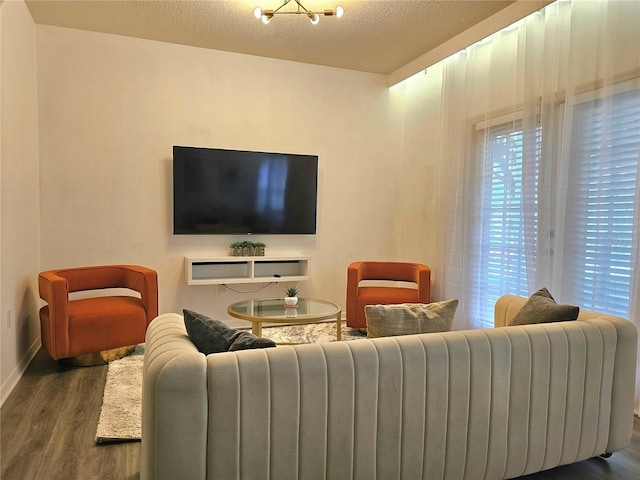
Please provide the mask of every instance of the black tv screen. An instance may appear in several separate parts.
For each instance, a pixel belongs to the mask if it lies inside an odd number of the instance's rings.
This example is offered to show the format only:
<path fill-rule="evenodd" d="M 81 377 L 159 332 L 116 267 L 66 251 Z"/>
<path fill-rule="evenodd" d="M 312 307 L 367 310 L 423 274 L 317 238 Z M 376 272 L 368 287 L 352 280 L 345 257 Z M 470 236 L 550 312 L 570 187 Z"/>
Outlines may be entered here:
<path fill-rule="evenodd" d="M 313 155 L 285 154 L 178 146 L 173 146 L 174 234 L 316 234 L 316 227 L 318 157 Z"/>

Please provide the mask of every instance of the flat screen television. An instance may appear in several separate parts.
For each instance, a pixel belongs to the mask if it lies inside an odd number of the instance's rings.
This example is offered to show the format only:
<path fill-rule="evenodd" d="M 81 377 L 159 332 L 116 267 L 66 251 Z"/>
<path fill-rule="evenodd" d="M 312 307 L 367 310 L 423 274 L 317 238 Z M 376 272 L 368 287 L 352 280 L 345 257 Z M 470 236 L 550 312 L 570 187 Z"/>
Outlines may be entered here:
<path fill-rule="evenodd" d="M 180 146 L 173 146 L 173 158 L 174 234 L 316 234 L 318 156 L 280 153 L 272 153 Z"/>

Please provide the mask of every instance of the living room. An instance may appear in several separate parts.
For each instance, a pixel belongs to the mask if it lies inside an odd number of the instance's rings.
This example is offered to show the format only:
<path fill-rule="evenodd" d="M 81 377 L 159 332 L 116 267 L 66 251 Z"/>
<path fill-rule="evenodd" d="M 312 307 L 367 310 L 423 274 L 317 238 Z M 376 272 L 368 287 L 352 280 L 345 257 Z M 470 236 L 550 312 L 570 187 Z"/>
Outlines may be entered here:
<path fill-rule="evenodd" d="M 458 144 L 441 103 L 443 83 L 440 65 L 390 88 L 388 76 L 101 33 L 37 24 L 22 0 L 2 3 L 2 264 L 0 310 L 2 341 L 1 400 L 5 400 L 40 347 L 38 272 L 59 267 L 131 262 L 156 269 L 159 277 L 159 312 L 180 312 L 184 307 L 226 320 L 227 304 L 256 294 L 238 293 L 214 286 L 188 286 L 184 280 L 184 255 L 203 254 L 227 255 L 229 243 L 243 238 L 239 236 L 172 236 L 172 145 L 271 151 L 319 155 L 317 234 L 312 236 L 255 236 L 254 240 L 267 243 L 267 254 L 297 254 L 310 256 L 311 279 L 298 285 L 303 295 L 345 304 L 346 268 L 352 260 L 408 259 L 432 266 L 435 299 L 449 298 L 446 273 L 454 256 L 448 249 L 457 230 L 452 217 L 447 217 L 449 187 L 446 171 L 459 172 L 457 164 L 443 163 L 441 153 Z M 639 28 L 605 49 L 614 55 L 605 79 L 638 73 Z M 637 12 L 636 2 L 619 2 L 631 9 L 623 23 L 614 8 L 601 28 L 629 23 Z M 279 298 L 288 285 L 273 283 L 259 293 Z M 514 89 L 495 85 L 494 96 L 502 96 L 507 108 Z M 456 317 L 454 329 L 466 328 L 472 321 Z M 469 117 L 476 117 L 486 106 L 467 107 Z M 629 314 L 638 322 L 637 299 Z M 578 86 L 600 79 L 572 79 Z M 436 81 L 422 84 L 419 77 L 433 77 Z"/>
<path fill-rule="evenodd" d="M 227 304 L 247 296 L 209 286 L 188 286 L 184 279 L 184 257 L 188 254 L 228 254 L 228 244 L 241 236 L 172 236 L 172 146 L 179 145 L 310 154 L 319 155 L 317 235 L 254 237 L 267 243 L 267 254 L 302 254 L 311 256 L 311 280 L 299 285 L 301 294 L 343 303 L 346 283 L 346 265 L 354 258 L 397 258 L 402 248 L 423 242 L 399 243 L 402 232 L 398 219 L 401 160 L 401 116 L 383 76 L 112 35 L 34 24 L 25 5 L 3 4 L 3 15 L 14 15 L 22 27 L 10 51 L 3 54 L 3 88 L 16 88 L 3 101 L 14 103 L 4 108 L 3 161 L 3 277 L 2 382 L 4 399 L 39 345 L 37 272 L 61 266 L 126 263 L 152 266 L 159 274 L 159 312 L 178 311 L 186 307 L 225 319 Z M 274 284 L 260 292 L 266 296 L 281 296 L 288 285 Z M 428 260 L 434 255 L 421 249 L 418 260 Z M 13 16 L 6 21 L 9 28 L 16 27 Z M 10 310 L 11 328 L 5 328 Z"/>

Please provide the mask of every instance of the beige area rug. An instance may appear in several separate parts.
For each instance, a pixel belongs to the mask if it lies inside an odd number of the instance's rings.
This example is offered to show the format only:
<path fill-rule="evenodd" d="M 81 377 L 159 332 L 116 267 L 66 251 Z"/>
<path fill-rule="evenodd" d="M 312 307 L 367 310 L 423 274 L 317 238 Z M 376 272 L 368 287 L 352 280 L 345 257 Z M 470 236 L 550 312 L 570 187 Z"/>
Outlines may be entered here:
<path fill-rule="evenodd" d="M 101 444 L 118 442 L 139 441 L 141 437 L 141 411 L 142 377 L 144 354 L 144 344 L 136 346 L 132 354 L 123 358 L 109 363 L 100 416 L 96 434 L 96 443 Z"/>
<path fill-rule="evenodd" d="M 272 339 L 275 343 L 284 344 L 320 343 L 336 341 L 337 327 L 337 322 L 333 320 L 334 321 L 318 322 L 306 324 L 263 327 L 262 336 Z M 355 329 L 347 328 L 343 320 L 341 331 L 342 340 L 347 341 L 361 339 L 367 337 Z"/>
<path fill-rule="evenodd" d="M 103 444 L 140 441 L 141 437 L 141 414 L 142 376 L 144 356 L 144 343 L 137 346 L 131 355 L 109 363 L 103 398 L 103 402 L 95 439 L 97 444 Z M 337 326 L 335 321 L 308 324 L 267 327 L 263 327 L 262 335 L 282 344 L 301 343 L 316 343 L 336 341 Z M 354 329 L 347 328 L 343 321 L 342 332 L 342 340 L 347 341 L 361 339 L 367 337 Z"/>

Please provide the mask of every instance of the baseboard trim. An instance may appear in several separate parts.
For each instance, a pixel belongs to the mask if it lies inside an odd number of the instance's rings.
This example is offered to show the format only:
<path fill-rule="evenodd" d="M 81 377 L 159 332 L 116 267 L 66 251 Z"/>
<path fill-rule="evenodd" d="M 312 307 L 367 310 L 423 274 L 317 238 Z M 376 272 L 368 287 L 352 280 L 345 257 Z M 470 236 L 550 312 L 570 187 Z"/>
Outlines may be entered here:
<path fill-rule="evenodd" d="M 22 358 L 21 360 L 11 373 L 5 382 L 0 387 L 0 407 L 2 406 L 13 390 L 22 377 L 27 368 L 39 350 L 41 345 L 40 336 L 33 343 Z"/>

